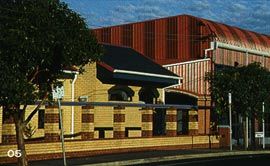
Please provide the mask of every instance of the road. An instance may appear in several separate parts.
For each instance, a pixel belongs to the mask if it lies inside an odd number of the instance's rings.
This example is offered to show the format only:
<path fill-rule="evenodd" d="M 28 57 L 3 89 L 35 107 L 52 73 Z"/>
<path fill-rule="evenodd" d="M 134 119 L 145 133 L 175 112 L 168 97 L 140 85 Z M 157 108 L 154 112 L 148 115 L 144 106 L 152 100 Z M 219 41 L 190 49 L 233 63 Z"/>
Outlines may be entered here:
<path fill-rule="evenodd" d="M 196 166 L 220 166 L 224 165 L 229 166 L 237 166 L 256 165 L 264 163 L 270 163 L 270 151 L 235 151 L 231 152 L 227 150 L 217 149 L 192 149 L 190 150 L 174 150 L 160 151 L 158 150 L 154 151 L 134 152 L 115 154 L 111 154 L 94 156 L 75 158 L 68 158 L 67 160 L 68 166 L 76 166 L 74 165 L 83 166 L 101 166 L 108 165 L 106 166 L 125 165 L 136 165 L 163 166 L 175 166 L 179 165 Z M 30 166 L 63 166 L 63 159 L 50 159 L 52 160 L 34 161 L 30 161 Z M 15 166 L 18 164 L 5 164 L 2 166 Z"/>
<path fill-rule="evenodd" d="M 232 156 L 228 157 L 210 158 L 197 159 L 187 160 L 180 160 L 164 162 L 160 162 L 148 164 L 144 164 L 144 165 L 153 166 L 197 166 L 220 166 L 224 165 L 229 166 L 243 166 L 247 165 L 250 166 L 264 164 L 264 162 L 267 166 L 270 162 L 270 155 L 246 155 L 244 156 Z"/>

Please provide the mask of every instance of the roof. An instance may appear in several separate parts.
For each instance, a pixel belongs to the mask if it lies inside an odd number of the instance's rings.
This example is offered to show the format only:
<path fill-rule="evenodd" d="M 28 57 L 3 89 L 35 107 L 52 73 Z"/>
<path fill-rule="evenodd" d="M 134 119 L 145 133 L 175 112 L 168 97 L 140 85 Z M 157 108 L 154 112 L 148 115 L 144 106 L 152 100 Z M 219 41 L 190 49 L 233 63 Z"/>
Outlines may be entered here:
<path fill-rule="evenodd" d="M 242 29 L 238 27 L 232 26 L 226 24 L 220 23 L 205 19 L 196 17 L 193 17 L 199 20 L 208 27 L 209 31 L 216 37 L 216 40 L 222 42 L 242 47 L 265 51 L 270 51 L 269 46 L 270 48 L 270 36 L 247 30 Z"/>
<path fill-rule="evenodd" d="M 201 18 L 190 15 L 182 14 L 184 15 L 179 15 L 167 17 L 148 20 L 137 22 L 125 24 L 121 24 L 113 26 L 109 26 L 108 28 L 110 27 L 114 27 L 122 25 L 136 24 L 143 23 L 151 21 L 155 21 L 162 20 L 175 17 L 188 17 L 193 18 L 201 22 L 206 26 L 208 30 L 211 35 L 209 36 L 214 36 L 216 41 L 218 41 L 242 47 L 254 49 L 261 51 L 266 51 L 270 52 L 270 36 L 268 35 L 258 33 L 253 31 L 242 29 L 238 27 L 232 26 L 225 24 Z M 104 29 L 102 28 L 96 28 L 99 29 Z"/>
<path fill-rule="evenodd" d="M 124 84 L 142 86 L 149 85 L 157 87 L 163 87 L 178 84 L 181 78 L 177 75 L 154 62 L 148 58 L 142 55 L 138 52 L 131 48 L 127 47 L 110 45 L 111 44 L 103 44 L 104 54 L 101 58 L 101 62 L 99 62 L 97 67 L 98 73 L 98 77 L 103 83 L 118 84 Z"/>

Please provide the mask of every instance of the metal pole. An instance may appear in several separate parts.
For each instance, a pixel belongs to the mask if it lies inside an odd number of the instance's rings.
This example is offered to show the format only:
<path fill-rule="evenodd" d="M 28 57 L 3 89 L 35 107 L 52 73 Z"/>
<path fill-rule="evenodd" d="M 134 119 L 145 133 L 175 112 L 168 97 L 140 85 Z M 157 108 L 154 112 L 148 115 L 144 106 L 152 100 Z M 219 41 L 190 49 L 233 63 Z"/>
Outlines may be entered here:
<path fill-rule="evenodd" d="M 229 102 L 229 116 L 230 130 L 230 151 L 232 151 L 232 121 L 231 106 L 231 93 L 228 94 Z"/>
<path fill-rule="evenodd" d="M 246 136 L 245 134 L 246 140 L 245 145 L 246 149 L 248 149 L 249 141 L 248 139 L 250 138 L 248 137 L 249 127 L 248 116 L 246 116 L 246 123 L 245 121 L 246 125 L 245 124 L 246 128 Z"/>
<path fill-rule="evenodd" d="M 61 131 L 61 135 L 62 149 L 63 154 L 64 166 L 67 166 L 65 153 L 64 140 L 63 126 L 62 117 L 62 113 L 60 100 L 58 97 L 57 101 L 58 99 L 59 112 L 59 116 Z"/>
<path fill-rule="evenodd" d="M 263 149 L 265 149 L 265 128 L 264 115 L 265 108 L 265 104 L 263 101 L 262 106 L 262 114 L 263 114 L 262 118 L 262 122 L 263 134 L 263 141 L 262 139 L 263 143 Z"/>

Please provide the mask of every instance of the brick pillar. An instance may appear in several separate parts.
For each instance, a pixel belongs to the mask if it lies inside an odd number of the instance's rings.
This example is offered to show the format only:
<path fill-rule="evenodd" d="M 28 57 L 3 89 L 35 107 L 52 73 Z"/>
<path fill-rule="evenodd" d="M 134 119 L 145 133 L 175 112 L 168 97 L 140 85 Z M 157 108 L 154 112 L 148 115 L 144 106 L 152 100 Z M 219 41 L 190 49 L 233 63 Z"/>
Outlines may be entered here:
<path fill-rule="evenodd" d="M 120 107 L 114 107 L 113 114 L 113 137 L 116 138 L 124 138 L 125 136 L 125 109 L 126 108 L 118 106 Z"/>
<path fill-rule="evenodd" d="M 166 110 L 166 136 L 177 136 L 177 109 L 175 108 L 170 108 Z"/>
<path fill-rule="evenodd" d="M 45 109 L 45 118 L 44 122 L 45 122 L 44 126 L 45 138 L 46 141 L 59 141 L 60 139 L 59 119 L 59 111 L 57 106 L 46 106 Z"/>
<path fill-rule="evenodd" d="M 7 117 L 3 117 L 2 134 L 2 143 L 5 144 L 15 144 L 16 142 L 16 133 L 14 120 L 12 116 Z M 3 111 L 3 116 L 4 116 L 4 112 Z"/>
<path fill-rule="evenodd" d="M 198 112 L 199 111 L 195 110 L 191 109 L 193 110 L 189 110 L 188 114 L 189 116 L 188 128 L 189 132 L 188 130 L 189 135 L 198 135 Z"/>
<path fill-rule="evenodd" d="M 141 125 L 142 123 L 141 132 L 142 130 L 141 136 L 144 137 L 152 137 L 153 135 L 153 108 L 142 108 L 141 111 L 141 116 L 142 120 Z"/>
<path fill-rule="evenodd" d="M 94 107 L 92 106 L 83 106 L 82 109 L 82 119 L 81 126 L 82 124 L 81 129 L 81 138 L 84 140 L 92 139 L 94 136 L 94 109 L 93 111 Z"/>
<path fill-rule="evenodd" d="M 229 126 L 218 126 L 218 132 L 220 136 L 219 143 L 221 148 L 222 147 L 229 147 L 230 145 L 230 130 Z"/>
<path fill-rule="evenodd" d="M 210 112 L 211 102 L 211 98 L 209 97 L 205 97 L 207 98 L 199 98 L 197 103 L 198 107 L 198 133 L 201 134 L 209 134 L 210 132 Z"/>

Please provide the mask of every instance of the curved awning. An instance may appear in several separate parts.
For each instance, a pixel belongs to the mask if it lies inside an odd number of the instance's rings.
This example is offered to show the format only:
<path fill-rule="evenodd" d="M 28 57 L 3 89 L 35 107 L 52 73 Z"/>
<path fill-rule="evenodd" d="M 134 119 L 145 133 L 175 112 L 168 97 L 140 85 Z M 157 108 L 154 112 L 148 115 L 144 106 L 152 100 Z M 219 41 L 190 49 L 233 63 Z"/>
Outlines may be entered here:
<path fill-rule="evenodd" d="M 117 85 L 115 86 L 114 86 L 107 91 L 109 92 L 107 93 L 112 94 L 116 91 L 123 91 L 127 93 L 129 97 L 130 96 L 134 96 L 134 91 L 129 87 L 127 86 Z"/>
<path fill-rule="evenodd" d="M 141 86 L 164 87 L 179 84 L 181 79 L 179 76 L 157 64 L 148 58 L 131 48 L 127 47 L 108 45 L 110 44 L 103 44 L 104 50 L 104 54 L 101 59 L 101 61 L 97 63 L 97 77 L 102 83 L 113 84 L 128 85 Z"/>
<path fill-rule="evenodd" d="M 144 93 L 151 94 L 154 98 L 158 98 L 160 95 L 157 89 L 156 88 L 148 87 L 143 87 L 139 90 L 139 94 L 138 92 L 139 96 L 146 94 Z"/>

